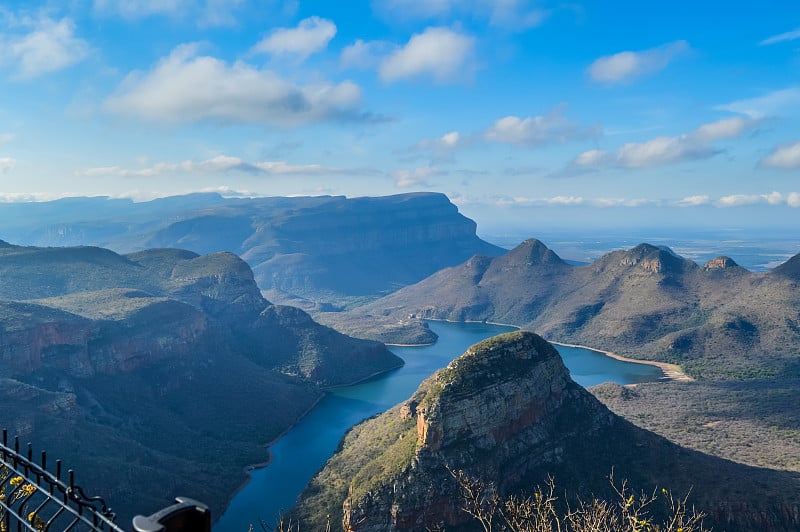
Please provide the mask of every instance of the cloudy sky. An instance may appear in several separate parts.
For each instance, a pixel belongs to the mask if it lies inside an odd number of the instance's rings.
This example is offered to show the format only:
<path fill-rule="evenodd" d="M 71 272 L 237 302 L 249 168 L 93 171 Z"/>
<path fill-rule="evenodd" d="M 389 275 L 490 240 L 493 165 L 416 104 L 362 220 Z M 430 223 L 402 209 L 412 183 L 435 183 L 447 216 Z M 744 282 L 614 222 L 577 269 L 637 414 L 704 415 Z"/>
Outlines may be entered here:
<path fill-rule="evenodd" d="M 779 224 L 800 224 L 800 2 L 779 0 L 733 7 L 728 1 L 472 0 L 350 0 L 343 2 L 300 0 L 54 0 L 50 2 L 2 2 L 0 16 L 0 199 L 46 199 L 70 195 L 130 196 L 139 199 L 203 190 L 246 195 L 380 195 L 421 190 L 443 191 L 465 212 L 485 224 L 588 223 Z"/>

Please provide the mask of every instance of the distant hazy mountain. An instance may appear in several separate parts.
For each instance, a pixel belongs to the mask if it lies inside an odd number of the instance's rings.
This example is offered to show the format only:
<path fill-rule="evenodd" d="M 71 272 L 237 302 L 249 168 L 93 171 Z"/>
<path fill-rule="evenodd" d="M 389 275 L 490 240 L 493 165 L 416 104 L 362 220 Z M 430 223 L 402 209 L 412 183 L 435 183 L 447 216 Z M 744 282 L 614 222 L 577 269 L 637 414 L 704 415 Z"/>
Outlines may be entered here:
<path fill-rule="evenodd" d="M 355 303 L 418 281 L 445 267 L 458 264 L 475 254 L 498 255 L 506 251 L 477 238 L 475 222 L 461 215 L 445 195 L 433 193 L 416 193 L 374 198 L 316 197 L 226 199 L 214 194 L 199 194 L 166 198 L 142 203 L 104 198 L 74 198 L 42 203 L 0 204 L 0 238 L 17 243 L 40 246 L 96 245 L 123 252 L 162 247 L 176 247 L 204 254 L 228 250 L 243 257 L 253 269 L 257 283 L 274 300 L 314 309 L 331 302 L 337 305 Z"/>
<path fill-rule="evenodd" d="M 414 285 L 405 288 L 349 313 L 320 316 L 324 321 L 366 337 L 382 338 L 403 343 L 402 329 L 407 323 L 416 324 L 409 338 L 422 338 L 417 318 L 492 321 L 523 326 L 553 340 L 580 343 L 634 356 L 679 363 L 694 377 L 735 378 L 800 375 L 800 255 L 767 273 L 753 273 L 738 266 L 731 258 L 719 257 L 702 266 L 680 257 L 668 249 L 643 244 L 629 250 L 612 252 L 585 266 L 569 266 L 538 240 L 528 240 L 501 257 L 475 256 L 463 264 L 443 270 Z"/>
<path fill-rule="evenodd" d="M 0 241 L 0 405 L 0 426 L 58 454 L 78 472 L 80 482 L 101 492 L 124 517 L 134 512 L 150 513 L 179 493 L 208 502 L 217 513 L 244 478 L 243 467 L 266 459 L 262 445 L 282 433 L 322 396 L 321 386 L 348 384 L 402 365 L 402 361 L 377 342 L 352 339 L 320 325 L 299 309 L 273 305 L 263 298 L 246 263 L 231 253 L 203 255 L 177 249 L 157 249 L 122 255 L 96 247 L 54 248 L 18 247 Z"/>
<path fill-rule="evenodd" d="M 611 413 L 588 392 L 573 382 L 555 349 L 535 334 L 520 331 L 502 335 L 479 343 L 424 382 L 408 401 L 351 429 L 339 449 L 308 486 L 294 512 L 304 530 L 323 530 L 328 515 L 336 529 L 341 521 L 345 531 L 371 531 L 453 529 L 472 523 L 471 529 L 481 529 L 463 510 L 458 485 L 446 468 L 460 469 L 472 476 L 496 484 L 501 495 L 529 493 L 552 475 L 560 489 L 587 499 L 597 497 L 613 498 L 607 478 L 612 472 L 616 480 L 627 479 L 631 485 L 650 494 L 657 486 L 681 495 L 691 492 L 691 503 L 709 515 L 706 523 L 716 530 L 741 531 L 761 530 L 788 531 L 800 528 L 797 499 L 800 494 L 800 475 L 750 467 L 682 448 Z"/>

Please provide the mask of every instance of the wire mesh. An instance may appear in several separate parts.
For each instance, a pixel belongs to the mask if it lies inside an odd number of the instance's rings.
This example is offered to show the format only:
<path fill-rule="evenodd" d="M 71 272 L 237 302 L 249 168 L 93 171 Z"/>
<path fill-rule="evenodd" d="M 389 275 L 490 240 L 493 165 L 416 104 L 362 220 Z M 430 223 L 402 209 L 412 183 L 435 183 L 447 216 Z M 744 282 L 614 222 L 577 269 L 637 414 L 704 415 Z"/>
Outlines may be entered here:
<path fill-rule="evenodd" d="M 115 522 L 115 515 L 101 497 L 91 497 L 86 495 L 81 487 L 75 484 L 73 470 L 67 471 L 67 480 L 62 480 L 62 465 L 60 460 L 55 461 L 55 472 L 48 471 L 47 454 L 43 450 L 38 461 L 34 461 L 32 447 L 29 443 L 25 452 L 20 451 L 19 439 L 15 437 L 13 447 L 9 446 L 7 432 L 3 429 L 0 447 L 0 532 L 90 531 L 124 532 Z"/>

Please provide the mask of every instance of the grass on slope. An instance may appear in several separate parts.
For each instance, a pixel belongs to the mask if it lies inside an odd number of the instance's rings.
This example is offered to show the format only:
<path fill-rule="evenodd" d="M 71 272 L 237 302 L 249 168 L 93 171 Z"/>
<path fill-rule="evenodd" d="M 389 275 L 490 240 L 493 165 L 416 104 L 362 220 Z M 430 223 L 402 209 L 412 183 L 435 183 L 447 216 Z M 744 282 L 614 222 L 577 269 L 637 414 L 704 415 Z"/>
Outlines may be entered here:
<path fill-rule="evenodd" d="M 642 427 L 655 432 L 681 445 L 749 465 L 800 472 L 800 411 L 796 408 L 800 401 L 800 378 L 786 379 L 752 380 L 739 382 L 647 383 L 630 388 L 608 383 L 594 387 L 589 390 L 616 413 Z"/>

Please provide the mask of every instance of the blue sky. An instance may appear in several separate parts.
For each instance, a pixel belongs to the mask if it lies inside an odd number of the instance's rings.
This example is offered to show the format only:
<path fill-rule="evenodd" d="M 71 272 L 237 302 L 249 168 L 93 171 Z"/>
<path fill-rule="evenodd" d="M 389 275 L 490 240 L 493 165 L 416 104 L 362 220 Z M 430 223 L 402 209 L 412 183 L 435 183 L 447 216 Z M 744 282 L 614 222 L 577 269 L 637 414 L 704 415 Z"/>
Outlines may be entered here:
<path fill-rule="evenodd" d="M 46 2 L 4 2 L 0 14 L 0 197 L 7 200 L 48 199 L 69 195 L 129 196 L 139 199 L 196 191 L 219 191 L 232 195 L 380 195 L 421 190 L 441 191 L 484 226 L 633 225 L 800 225 L 800 2 L 790 1 L 733 4 L 714 0 L 702 2 L 467 0 L 354 0 L 338 2 L 295 0 L 74 0 Z"/>

